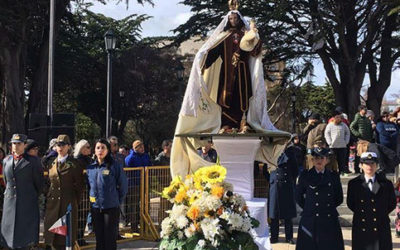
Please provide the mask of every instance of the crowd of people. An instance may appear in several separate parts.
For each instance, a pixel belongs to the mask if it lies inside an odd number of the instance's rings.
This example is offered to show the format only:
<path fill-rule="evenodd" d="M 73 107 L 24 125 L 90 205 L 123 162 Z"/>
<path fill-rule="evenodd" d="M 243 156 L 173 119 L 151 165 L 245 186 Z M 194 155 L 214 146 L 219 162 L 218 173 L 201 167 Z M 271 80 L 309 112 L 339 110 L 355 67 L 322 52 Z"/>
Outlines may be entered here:
<path fill-rule="evenodd" d="M 165 140 L 162 144 L 162 151 L 153 159 L 145 152 L 142 140 L 134 140 L 131 149 L 118 144 L 118 137 L 112 136 L 107 139 L 98 139 L 93 146 L 86 140 L 82 139 L 73 146 L 68 135 L 60 135 L 50 141 L 48 150 L 43 156 L 39 156 L 39 144 L 23 134 L 14 134 L 9 144 L 9 156 L 0 148 L 1 169 L 3 176 L 0 185 L 4 191 L 1 226 L 1 246 L 12 249 L 29 249 L 38 245 L 39 239 L 40 220 L 44 217 L 44 240 L 48 249 L 66 249 L 66 236 L 54 233 L 49 230 L 57 220 L 66 214 L 68 205 L 72 206 L 72 242 L 81 246 L 88 244 L 83 240 L 86 224 L 89 229 L 94 231 L 96 239 L 96 249 L 116 249 L 116 241 L 120 237 L 118 228 L 121 221 L 126 225 L 130 224 L 131 228 L 137 230 L 139 226 L 139 219 L 132 216 L 140 217 L 139 202 L 134 206 L 127 196 L 128 188 L 128 179 L 123 169 L 125 167 L 138 167 L 156 165 L 169 165 L 169 160 L 172 140 Z M 83 215 L 77 213 L 83 205 L 80 199 L 87 184 L 91 208 L 89 212 Z M 130 185 L 139 185 L 136 179 L 132 178 Z M 41 201 L 45 204 L 43 209 L 39 209 Z M 46 178 L 44 174 L 45 170 L 48 174 Z"/>
<path fill-rule="evenodd" d="M 286 240 L 289 244 L 296 244 L 296 249 L 344 249 L 343 238 L 336 208 L 343 203 L 343 193 L 339 175 L 347 175 L 352 172 L 362 173 L 349 182 L 347 197 L 347 206 L 354 212 L 352 242 L 354 249 L 391 249 L 391 240 L 389 213 L 396 208 L 396 199 L 400 203 L 400 178 L 394 185 L 385 177 L 385 173 L 394 172 L 399 162 L 399 142 L 400 112 L 393 113 L 383 112 L 376 123 L 372 112 L 361 105 L 351 124 L 340 107 L 336 108 L 327 122 L 317 114 L 311 115 L 306 126 L 300 135 L 294 134 L 278 160 L 278 169 L 264 174 L 270 182 L 269 197 L 270 239 L 272 244 L 278 242 L 279 226 L 283 221 Z M 145 151 L 145 146 L 141 140 L 135 140 L 130 148 L 119 144 L 117 137 L 113 136 L 107 139 L 99 139 L 92 145 L 86 140 L 80 140 L 73 146 L 68 135 L 60 135 L 50 141 L 48 151 L 39 158 L 39 144 L 22 134 L 14 134 L 10 142 L 10 156 L 0 149 L 0 157 L 3 161 L 2 170 L 3 178 L 0 185 L 5 190 L 3 200 L 3 216 L 1 222 L 1 241 L 3 246 L 13 249 L 27 249 L 38 244 L 40 219 L 44 215 L 44 239 L 47 246 L 52 249 L 65 249 L 65 237 L 48 231 L 50 227 L 66 213 L 68 205 L 72 205 L 72 240 L 80 245 L 85 245 L 83 238 L 86 225 L 96 233 L 96 249 L 116 249 L 116 241 L 120 237 L 118 229 L 120 221 L 135 230 L 139 227 L 140 205 L 127 195 L 128 187 L 139 185 L 138 181 L 129 181 L 123 167 L 166 166 L 170 164 L 172 140 L 163 140 L 161 147 L 161 152 L 153 158 Z M 208 141 L 203 147 L 198 148 L 198 155 L 209 162 L 217 162 L 218 157 L 217 152 L 213 147 L 212 141 Z M 87 184 L 91 208 L 88 213 L 78 218 L 81 198 L 85 186 Z M 296 203 L 303 209 L 299 225 L 297 243 L 293 239 L 293 218 L 297 217 Z M 349 158 L 352 148 L 356 149 L 354 169 L 349 169 Z M 40 197 L 45 193 L 45 208 L 40 212 Z M 400 221 L 396 220 L 396 230 L 400 236 Z M 48 181 L 44 177 L 44 171 L 48 172 Z M 396 209 L 400 215 L 400 205 Z"/>
<path fill-rule="evenodd" d="M 271 220 L 271 244 L 278 242 L 279 220 L 284 225 L 286 242 L 290 244 L 296 244 L 296 249 L 328 249 L 337 250 L 344 249 L 343 237 L 338 217 L 337 207 L 342 204 L 344 198 L 340 176 L 346 176 L 353 173 L 357 175 L 349 181 L 347 193 L 347 206 L 354 213 L 352 227 L 352 249 L 374 249 L 378 250 L 393 249 L 389 215 L 396 207 L 396 235 L 400 237 L 400 179 L 393 185 L 391 181 L 386 178 L 386 173 L 398 173 L 400 141 L 400 108 L 393 113 L 385 112 L 375 121 L 374 113 L 361 104 L 358 112 L 350 124 L 347 116 L 340 107 L 336 108 L 328 120 L 315 113 L 311 115 L 306 126 L 300 135 L 294 134 L 278 161 L 278 168 L 269 174 L 270 187 L 269 192 L 269 216 Z M 297 217 L 296 204 L 302 208 L 301 218 L 299 224 L 297 242 L 293 241 L 293 228 L 292 219 Z M 348 161 L 352 155 L 354 163 Z M 349 169 L 350 164 L 355 169 Z"/>

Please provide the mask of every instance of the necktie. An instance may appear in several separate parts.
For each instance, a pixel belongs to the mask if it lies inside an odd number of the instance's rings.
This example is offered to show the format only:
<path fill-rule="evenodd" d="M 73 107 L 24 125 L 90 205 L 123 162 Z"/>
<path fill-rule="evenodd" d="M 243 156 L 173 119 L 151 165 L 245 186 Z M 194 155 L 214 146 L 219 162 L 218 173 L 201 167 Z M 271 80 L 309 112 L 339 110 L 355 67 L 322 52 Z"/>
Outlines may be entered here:
<path fill-rule="evenodd" d="M 23 157 L 23 155 L 18 155 L 18 156 L 14 154 L 13 155 L 13 159 L 16 161 L 18 161 L 22 159 Z"/>
<path fill-rule="evenodd" d="M 371 192 L 373 188 L 373 181 L 374 180 L 370 179 L 368 181 L 368 186 L 370 190 Z"/>

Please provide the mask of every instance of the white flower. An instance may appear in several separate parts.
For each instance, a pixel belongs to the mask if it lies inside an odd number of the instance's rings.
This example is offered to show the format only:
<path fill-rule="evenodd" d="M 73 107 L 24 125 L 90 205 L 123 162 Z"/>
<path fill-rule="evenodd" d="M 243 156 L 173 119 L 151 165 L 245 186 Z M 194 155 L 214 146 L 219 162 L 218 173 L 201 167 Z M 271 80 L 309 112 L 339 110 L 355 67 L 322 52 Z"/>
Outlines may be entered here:
<path fill-rule="evenodd" d="M 170 218 L 168 217 L 164 219 L 161 224 L 162 231 L 161 232 L 161 237 L 167 237 L 172 233 L 173 229 L 172 222 Z"/>
<path fill-rule="evenodd" d="M 243 222 L 242 224 L 241 231 L 245 232 L 249 232 L 251 229 L 251 221 L 250 217 L 245 217 L 244 219 L 243 217 Z"/>
<path fill-rule="evenodd" d="M 206 239 L 210 241 L 214 240 L 214 237 L 219 234 L 219 219 L 214 219 L 206 218 L 201 221 L 201 228 L 205 238 Z"/>
<path fill-rule="evenodd" d="M 205 193 L 203 193 L 203 194 L 195 203 L 196 206 L 198 206 L 201 212 L 211 211 L 215 211 L 220 207 L 222 206 L 222 202 L 221 201 L 218 197 L 210 195 L 208 195 Z"/>
<path fill-rule="evenodd" d="M 176 218 L 176 226 L 180 229 L 182 229 L 187 226 L 189 221 L 188 220 L 186 217 L 187 216 L 182 215 Z"/>
<path fill-rule="evenodd" d="M 242 207 L 246 204 L 244 199 L 241 195 L 235 194 L 231 197 L 232 202 L 237 206 Z"/>
<path fill-rule="evenodd" d="M 197 244 L 198 246 L 202 248 L 205 247 L 206 243 L 204 240 L 199 240 Z"/>
<path fill-rule="evenodd" d="M 230 215 L 228 220 L 228 224 L 232 225 L 232 229 L 236 229 L 236 230 L 241 228 L 243 221 L 243 219 L 239 214 L 233 213 L 231 214 Z"/>
<path fill-rule="evenodd" d="M 189 227 L 184 230 L 185 236 L 188 238 L 192 237 L 194 234 L 196 230 L 196 226 L 195 228 L 194 224 L 191 224 Z"/>
<path fill-rule="evenodd" d="M 223 219 L 227 221 L 229 220 L 230 215 L 231 214 L 226 211 L 225 211 L 219 216 L 222 220 Z"/>
<path fill-rule="evenodd" d="M 187 210 L 187 206 L 183 205 L 177 205 L 175 204 L 170 212 L 170 215 L 171 219 L 175 220 L 179 217 L 186 214 Z"/>
<path fill-rule="evenodd" d="M 182 231 L 178 231 L 177 234 L 178 238 L 181 239 L 185 236 L 184 235 Z"/>

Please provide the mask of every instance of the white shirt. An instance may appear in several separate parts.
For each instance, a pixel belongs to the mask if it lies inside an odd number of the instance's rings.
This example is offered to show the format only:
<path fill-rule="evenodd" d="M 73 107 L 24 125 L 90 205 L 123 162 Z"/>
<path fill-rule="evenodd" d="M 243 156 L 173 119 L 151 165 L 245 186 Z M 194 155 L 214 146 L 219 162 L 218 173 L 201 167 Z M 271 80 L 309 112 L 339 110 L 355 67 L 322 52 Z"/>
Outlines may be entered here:
<path fill-rule="evenodd" d="M 58 156 L 58 157 L 57 161 L 62 164 L 63 163 L 65 162 L 68 156 L 68 153 L 66 156 L 62 157 Z"/>
<path fill-rule="evenodd" d="M 375 179 L 375 175 L 371 178 L 367 178 L 369 177 L 364 176 L 367 184 L 370 190 L 371 192 L 373 188 L 373 182 L 374 184 L 376 177 Z M 369 182 L 369 180 L 372 180 L 372 183 Z"/>

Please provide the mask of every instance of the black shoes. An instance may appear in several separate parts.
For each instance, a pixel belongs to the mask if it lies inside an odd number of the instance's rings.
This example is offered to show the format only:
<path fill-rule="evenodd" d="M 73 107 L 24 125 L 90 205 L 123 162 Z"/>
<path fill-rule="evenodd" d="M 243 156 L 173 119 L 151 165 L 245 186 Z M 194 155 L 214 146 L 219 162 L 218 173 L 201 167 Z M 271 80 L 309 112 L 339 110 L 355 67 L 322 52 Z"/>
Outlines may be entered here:
<path fill-rule="evenodd" d="M 286 242 L 287 243 L 291 245 L 294 245 L 296 243 L 292 240 L 294 239 L 287 239 Z"/>

